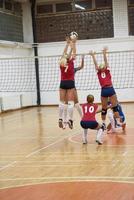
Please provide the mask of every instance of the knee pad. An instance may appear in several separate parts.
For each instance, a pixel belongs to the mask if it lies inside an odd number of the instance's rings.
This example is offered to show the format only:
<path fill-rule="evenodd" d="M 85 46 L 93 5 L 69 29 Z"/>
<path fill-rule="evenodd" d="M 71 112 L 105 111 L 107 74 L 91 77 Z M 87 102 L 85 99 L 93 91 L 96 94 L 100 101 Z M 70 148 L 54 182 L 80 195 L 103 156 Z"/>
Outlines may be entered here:
<path fill-rule="evenodd" d="M 106 115 L 107 113 L 107 109 L 103 109 L 102 107 L 101 115 Z"/>
<path fill-rule="evenodd" d="M 119 112 L 118 107 L 117 105 L 112 108 L 113 110 L 113 112 Z"/>
<path fill-rule="evenodd" d="M 69 108 L 73 108 L 74 106 L 74 101 L 68 101 L 68 106 Z"/>

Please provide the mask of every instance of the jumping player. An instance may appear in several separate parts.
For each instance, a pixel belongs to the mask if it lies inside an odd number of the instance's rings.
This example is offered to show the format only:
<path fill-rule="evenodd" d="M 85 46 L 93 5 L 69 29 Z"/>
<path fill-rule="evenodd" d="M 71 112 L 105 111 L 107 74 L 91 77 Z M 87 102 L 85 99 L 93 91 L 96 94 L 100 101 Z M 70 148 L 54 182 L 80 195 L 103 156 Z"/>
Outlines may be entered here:
<path fill-rule="evenodd" d="M 94 96 L 92 95 L 88 95 L 87 98 L 87 103 L 83 104 L 82 103 L 83 116 L 80 123 L 82 128 L 84 129 L 83 136 L 83 144 L 86 144 L 87 142 L 87 137 L 88 129 L 92 129 L 97 130 L 96 142 L 99 144 L 102 144 L 103 142 L 103 138 L 104 126 L 99 124 L 96 120 L 95 115 L 97 114 L 95 113 L 101 112 L 101 109 L 97 107 L 99 106 L 97 104 L 93 103 L 94 101 Z"/>
<path fill-rule="evenodd" d="M 103 52 L 103 54 L 104 64 L 102 64 L 98 65 L 98 64 L 95 57 L 95 52 L 92 52 L 92 51 L 89 53 L 92 57 L 95 67 L 96 71 L 97 71 L 97 75 L 101 86 L 101 96 L 102 110 L 101 114 L 102 120 L 105 126 L 105 130 L 106 129 L 105 120 L 106 120 L 107 108 L 108 98 L 109 98 L 112 105 L 113 112 L 118 124 L 121 124 L 120 119 L 118 108 L 118 103 L 116 93 L 113 86 L 112 81 L 111 75 L 107 58 L 107 48 L 104 48 L 102 52 Z"/>
<path fill-rule="evenodd" d="M 67 107 L 68 105 L 68 113 L 69 117 L 68 124 L 71 129 L 73 128 L 73 117 L 74 99 L 75 82 L 74 79 L 74 60 L 76 56 L 76 40 L 70 40 L 70 39 L 68 36 L 66 39 L 66 46 L 65 46 L 63 54 L 60 60 L 61 82 L 60 80 L 60 95 L 59 112 L 59 127 L 62 128 L 63 128 L 63 113 L 66 106 L 65 104 L 66 100 L 68 102 Z M 70 49 L 69 53 L 67 52 L 69 47 L 70 47 Z"/>
<path fill-rule="evenodd" d="M 74 103 L 75 107 L 77 110 L 80 116 L 81 118 L 82 116 L 82 110 L 78 100 L 78 96 L 76 87 L 75 86 L 74 95 Z M 67 120 L 67 102 L 68 104 L 67 99 L 65 105 L 65 106 L 63 114 L 63 129 L 66 129 L 67 123 L 68 125 Z M 80 70 L 83 69 L 84 65 L 84 55 L 82 55 L 81 62 L 79 66 L 75 68 L 74 69 L 74 73 L 75 73 Z"/>

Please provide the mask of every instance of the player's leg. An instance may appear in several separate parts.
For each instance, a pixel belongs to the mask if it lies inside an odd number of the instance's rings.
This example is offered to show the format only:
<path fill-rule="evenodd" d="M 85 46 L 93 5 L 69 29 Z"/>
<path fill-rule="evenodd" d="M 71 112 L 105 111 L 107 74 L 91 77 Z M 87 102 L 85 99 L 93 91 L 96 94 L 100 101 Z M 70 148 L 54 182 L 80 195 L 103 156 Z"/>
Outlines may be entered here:
<path fill-rule="evenodd" d="M 65 106 L 66 94 L 66 90 L 65 89 L 61 89 L 61 87 L 59 91 L 60 95 L 59 109 L 59 122 L 58 123 L 60 128 L 63 128 L 63 115 Z"/>
<path fill-rule="evenodd" d="M 83 133 L 82 137 L 83 141 L 83 144 L 87 144 L 87 137 L 88 129 L 83 129 Z"/>
<path fill-rule="evenodd" d="M 63 129 L 66 129 L 67 124 L 68 120 L 67 110 L 68 104 L 68 102 L 65 102 L 63 114 Z"/>
<path fill-rule="evenodd" d="M 103 144 L 103 139 L 105 127 L 105 126 L 103 123 L 102 125 L 98 123 L 98 126 L 96 127 L 97 133 L 96 137 L 96 141 L 99 145 Z"/>
<path fill-rule="evenodd" d="M 87 144 L 88 140 L 87 142 L 87 137 L 88 129 L 90 126 L 90 122 L 85 121 L 81 121 L 80 124 L 83 129 L 82 138 L 83 144 Z"/>
<path fill-rule="evenodd" d="M 118 103 L 116 94 L 112 95 L 110 98 L 109 96 L 110 100 L 111 104 L 112 104 L 112 108 L 114 113 L 115 118 L 116 118 L 118 124 L 122 125 L 119 113 L 118 107 Z"/>
<path fill-rule="evenodd" d="M 73 89 L 68 89 L 67 92 L 68 108 L 68 118 L 69 116 L 68 124 L 70 129 L 74 128 L 73 127 L 73 117 L 74 103 L 74 92 L 75 88 L 71 88 Z"/>
<path fill-rule="evenodd" d="M 107 107 L 108 97 L 105 97 L 101 96 L 102 110 L 101 114 L 102 122 L 106 130 L 106 121 Z"/>
<path fill-rule="evenodd" d="M 110 109 L 108 112 L 108 116 L 110 123 L 109 127 L 107 127 L 108 133 L 111 133 L 108 131 L 115 132 L 115 127 L 116 129 L 115 125 L 115 121 L 113 111 Z"/>

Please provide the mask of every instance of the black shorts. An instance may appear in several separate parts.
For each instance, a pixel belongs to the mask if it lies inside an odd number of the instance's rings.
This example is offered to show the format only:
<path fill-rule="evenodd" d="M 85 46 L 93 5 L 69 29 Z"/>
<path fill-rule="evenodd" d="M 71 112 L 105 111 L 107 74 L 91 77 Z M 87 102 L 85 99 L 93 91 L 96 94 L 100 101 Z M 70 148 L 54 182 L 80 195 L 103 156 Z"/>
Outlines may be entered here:
<path fill-rule="evenodd" d="M 81 121 L 80 124 L 82 128 L 86 129 L 90 128 L 88 129 L 96 129 L 98 126 L 99 125 L 97 121 Z"/>
<path fill-rule="evenodd" d="M 75 84 L 74 80 L 62 80 L 60 83 L 60 88 L 63 89 L 70 89 L 75 88 Z"/>
<path fill-rule="evenodd" d="M 105 87 L 101 89 L 101 96 L 104 97 L 111 97 L 111 96 L 116 94 L 116 93 L 113 87 L 106 87 L 105 89 Z"/>

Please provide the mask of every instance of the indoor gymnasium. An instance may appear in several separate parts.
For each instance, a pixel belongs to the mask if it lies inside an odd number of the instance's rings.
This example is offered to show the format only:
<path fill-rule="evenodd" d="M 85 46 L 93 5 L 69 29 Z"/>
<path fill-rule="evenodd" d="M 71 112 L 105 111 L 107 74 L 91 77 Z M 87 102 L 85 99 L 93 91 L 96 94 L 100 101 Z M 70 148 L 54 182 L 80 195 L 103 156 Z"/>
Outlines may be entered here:
<path fill-rule="evenodd" d="M 134 0 L 0 0 L 0 200 L 134 200 L 134 77 Z"/>

